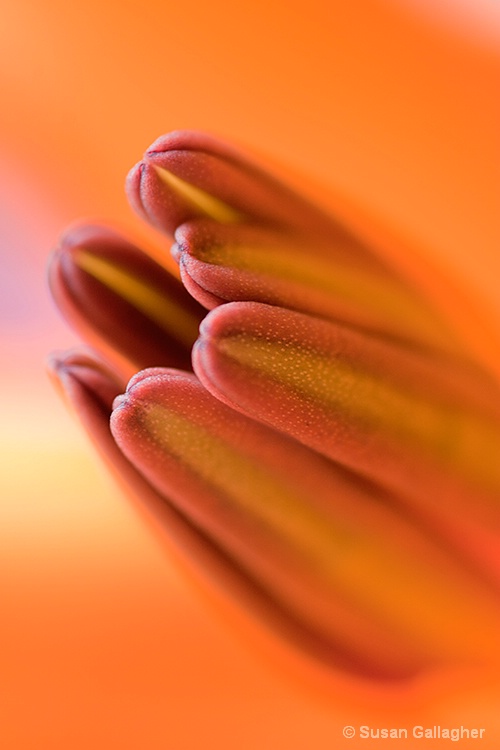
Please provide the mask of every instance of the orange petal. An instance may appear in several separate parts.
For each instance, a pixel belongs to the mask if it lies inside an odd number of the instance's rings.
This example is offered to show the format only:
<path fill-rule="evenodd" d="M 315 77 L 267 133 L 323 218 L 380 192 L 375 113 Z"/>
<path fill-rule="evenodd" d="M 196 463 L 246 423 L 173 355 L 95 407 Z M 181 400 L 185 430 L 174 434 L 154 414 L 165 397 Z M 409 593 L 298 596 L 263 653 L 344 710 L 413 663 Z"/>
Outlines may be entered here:
<path fill-rule="evenodd" d="M 425 298 L 422 292 L 356 237 L 350 230 L 300 196 L 236 149 L 208 135 L 189 131 L 179 131 L 161 137 L 147 151 L 143 160 L 128 174 L 127 189 L 130 201 L 143 218 L 170 235 L 175 234 L 174 254 L 181 264 L 181 272 L 187 288 L 202 304 L 212 307 L 222 301 L 251 300 L 280 305 L 357 325 L 390 336 L 452 351 L 461 350 L 459 338 Z"/>
<path fill-rule="evenodd" d="M 117 399 L 111 421 L 112 433 L 126 456 L 160 494 L 168 496 L 181 513 L 223 550 L 250 579 L 306 630 L 315 634 L 320 644 L 329 643 L 333 656 L 378 676 L 404 676 L 436 663 L 481 659 L 484 650 L 491 658 L 499 612 L 483 585 L 392 510 L 390 498 L 379 489 L 288 438 L 237 413 L 210 396 L 193 376 L 175 371 L 146 371 L 133 378 L 125 396 Z"/>
<path fill-rule="evenodd" d="M 396 491 L 404 505 L 446 530 L 460 545 L 499 570 L 498 549 L 500 478 L 500 401 L 497 387 L 465 363 L 415 352 L 335 324 L 279 308 L 244 302 L 224 305 L 211 312 L 203 322 L 193 356 L 194 369 L 205 386 L 222 401 L 293 436 L 305 444 Z"/>
<path fill-rule="evenodd" d="M 87 350 L 75 351 L 53 355 L 49 361 L 49 373 L 55 385 L 81 422 L 121 486 L 141 513 L 146 512 L 148 520 L 152 520 L 175 553 L 182 567 L 204 583 L 210 592 L 214 588 L 234 600 L 248 612 L 267 622 L 302 649 L 313 654 L 325 664 L 366 672 L 366 667 L 343 655 L 341 647 L 334 649 L 331 643 L 324 641 L 298 620 L 292 619 L 287 611 L 241 569 L 237 563 L 177 509 L 163 493 L 157 491 L 127 458 L 118 447 L 110 432 L 109 423 L 112 402 L 125 385 L 107 366 Z"/>
<path fill-rule="evenodd" d="M 321 231 L 325 226 L 331 227 L 332 221 L 323 213 L 280 182 L 237 149 L 212 136 L 194 131 L 176 131 L 157 139 L 146 152 L 143 160 L 132 169 L 127 179 L 127 192 L 131 203 L 138 213 L 163 231 L 172 234 L 177 226 L 193 218 L 208 217 L 222 224 L 228 224 L 246 221 L 289 227 L 302 231 L 311 230 Z"/>
<path fill-rule="evenodd" d="M 204 312 L 201 307 L 188 296 L 177 279 L 142 251 L 116 233 L 104 227 L 82 226 L 71 230 L 63 237 L 51 260 L 49 277 L 52 293 L 61 310 L 81 335 L 122 369 L 129 376 L 137 369 L 152 365 L 168 365 L 189 368 L 191 347 L 197 336 L 199 323 Z"/>
<path fill-rule="evenodd" d="M 351 251 L 352 241 L 329 235 L 322 237 L 293 235 L 263 227 L 247 226 L 219 226 L 210 221 L 197 220 L 184 223 L 175 233 L 176 243 L 171 251 L 180 265 L 181 277 L 188 291 L 202 304 L 209 308 L 226 301 L 258 301 L 308 313 L 331 320 L 347 322 L 368 331 L 449 351 L 457 351 L 461 345 L 443 321 L 423 300 L 409 284 L 405 285 L 368 255 L 361 258 Z"/>

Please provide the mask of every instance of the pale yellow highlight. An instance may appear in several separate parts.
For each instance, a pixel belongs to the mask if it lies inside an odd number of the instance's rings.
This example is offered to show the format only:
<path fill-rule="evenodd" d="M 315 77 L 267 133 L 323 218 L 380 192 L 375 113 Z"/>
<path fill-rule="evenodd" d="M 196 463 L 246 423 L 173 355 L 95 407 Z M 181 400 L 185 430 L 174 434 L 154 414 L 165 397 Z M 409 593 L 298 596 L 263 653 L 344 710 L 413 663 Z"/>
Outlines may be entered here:
<path fill-rule="evenodd" d="M 180 197 L 202 214 L 223 224 L 229 224 L 241 222 L 242 215 L 224 202 L 212 195 L 180 178 L 164 168 L 153 164 L 154 169 L 162 181 Z"/>
<path fill-rule="evenodd" d="M 81 248 L 73 255 L 76 263 L 80 268 L 130 303 L 182 344 L 190 348 L 197 337 L 199 324 L 198 320 L 172 299 L 162 294 L 135 276 L 107 260 Z"/>
<path fill-rule="evenodd" d="M 308 571 L 310 602 L 320 593 L 319 611 L 328 610 L 328 601 L 339 597 L 365 612 L 369 629 L 372 614 L 387 631 L 388 638 L 403 638 L 410 647 L 438 657 L 489 653 L 497 633 L 493 616 L 494 611 L 485 594 L 464 582 L 463 588 L 456 586 L 456 572 L 451 576 L 434 568 L 432 562 L 423 558 L 416 560 L 381 528 L 362 529 L 352 523 L 345 523 L 324 512 L 282 475 L 256 462 L 204 428 L 165 406 L 152 405 L 144 416 L 146 430 L 166 453 L 175 453 L 180 461 L 223 498 L 217 511 L 219 515 L 226 513 L 228 526 L 236 517 L 240 526 L 252 528 L 273 549 L 274 557 L 284 548 L 290 551 L 297 566 L 292 575 L 301 576 L 297 571 Z M 338 622 L 318 622 L 324 630 L 337 631 Z M 340 482 L 341 504 L 349 501 L 348 488 Z M 315 618 L 314 605 L 307 609 L 303 616 Z M 356 636 L 352 633 L 341 633 L 348 641 Z M 229 499 L 230 512 L 224 510 L 225 497 Z M 282 557 L 282 565 L 287 566 L 287 557 Z"/>
<path fill-rule="evenodd" d="M 498 457 L 500 453 L 500 425 L 462 404 L 441 403 L 424 393 L 420 394 L 409 388 L 408 390 L 354 367 L 339 357 L 328 356 L 296 344 L 249 338 L 242 335 L 220 340 L 217 345 L 219 350 L 249 370 L 249 379 L 253 370 L 290 389 L 290 395 L 298 392 L 326 414 L 338 414 L 340 420 L 347 416 L 358 425 L 360 430 L 375 428 L 382 438 L 406 444 L 409 450 L 419 452 L 451 468 L 457 475 L 461 474 L 493 490 L 500 490 L 500 472 L 498 468 Z"/>

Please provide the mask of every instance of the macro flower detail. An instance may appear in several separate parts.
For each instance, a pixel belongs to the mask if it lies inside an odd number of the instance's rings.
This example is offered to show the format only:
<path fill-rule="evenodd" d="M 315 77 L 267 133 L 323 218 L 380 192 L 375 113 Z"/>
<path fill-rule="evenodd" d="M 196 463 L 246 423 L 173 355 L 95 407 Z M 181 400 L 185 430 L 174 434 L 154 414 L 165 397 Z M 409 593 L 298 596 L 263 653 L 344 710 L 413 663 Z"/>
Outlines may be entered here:
<path fill-rule="evenodd" d="M 224 301 L 253 300 L 288 307 L 326 318 L 345 321 L 387 335 L 428 345 L 435 344 L 446 350 L 460 350 L 460 342 L 456 334 L 416 290 L 393 269 L 334 219 L 299 196 L 232 149 L 209 137 L 194 133 L 174 133 L 158 139 L 146 153 L 144 160 L 132 170 L 127 179 L 127 190 L 131 204 L 140 215 L 168 234 L 176 234 L 172 253 L 179 263 L 182 280 L 192 295 L 209 308 Z M 208 210 L 200 199 L 192 200 L 187 187 L 199 194 L 216 193 L 220 213 Z"/>
<path fill-rule="evenodd" d="M 137 247 L 114 231 L 102 226 L 77 226 L 63 236 L 51 259 L 49 266 L 49 282 L 52 293 L 60 309 L 80 334 L 130 377 L 136 370 L 155 364 L 190 368 L 189 351 L 197 337 L 198 327 L 203 315 L 203 308 L 187 295 L 175 276 Z"/>
<path fill-rule="evenodd" d="M 332 668 L 372 678 L 402 678 L 445 666 L 498 663 L 499 583 L 500 405 L 498 382 L 473 359 L 459 333 L 414 283 L 338 223 L 232 147 L 201 133 L 179 131 L 157 139 L 126 180 L 130 202 L 142 217 L 173 239 L 172 254 L 179 266 L 180 281 L 167 267 L 106 227 L 79 227 L 66 233 L 50 263 L 50 288 L 63 313 L 93 349 L 53 356 L 50 370 L 120 481 L 159 518 L 171 540 L 193 566 L 302 649 Z"/>
<path fill-rule="evenodd" d="M 282 308 L 244 302 L 227 304 L 210 313 L 204 321 L 194 351 L 195 372 L 209 391 L 229 405 L 292 436 L 303 443 L 397 493 L 399 504 L 427 523 L 439 526 L 441 533 L 479 560 L 485 558 L 486 568 L 499 579 L 497 523 L 500 476 L 496 458 L 500 453 L 500 412 L 497 392 L 487 378 L 482 379 L 460 362 L 451 370 L 451 361 L 408 349 L 332 322 L 320 321 Z"/>

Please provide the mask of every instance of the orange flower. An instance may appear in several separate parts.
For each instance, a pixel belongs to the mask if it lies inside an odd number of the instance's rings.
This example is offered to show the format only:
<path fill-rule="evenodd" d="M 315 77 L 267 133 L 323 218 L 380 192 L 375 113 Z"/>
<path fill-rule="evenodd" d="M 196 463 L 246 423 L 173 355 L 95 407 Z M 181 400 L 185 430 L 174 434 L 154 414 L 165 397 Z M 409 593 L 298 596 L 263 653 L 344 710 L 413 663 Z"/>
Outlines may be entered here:
<path fill-rule="evenodd" d="M 89 354 L 54 358 L 52 369 L 105 455 L 128 486 L 154 507 L 193 563 L 210 567 L 214 578 L 300 646 L 333 667 L 376 678 L 408 677 L 439 666 L 498 663 L 498 527 L 500 420 L 498 384 L 471 357 L 464 342 L 417 287 L 344 228 L 232 148 L 200 133 L 178 132 L 158 139 L 127 179 L 130 201 L 144 217 L 176 239 L 173 251 L 186 289 L 205 307 L 214 309 L 204 318 L 193 355 L 194 376 L 187 363 L 202 313 L 168 272 L 126 241 L 101 228 L 79 229 L 67 234 L 51 265 L 52 290 L 63 311 L 95 348 L 122 368 L 115 374 Z M 147 368 L 132 378 L 125 394 L 112 402 L 131 366 Z"/>

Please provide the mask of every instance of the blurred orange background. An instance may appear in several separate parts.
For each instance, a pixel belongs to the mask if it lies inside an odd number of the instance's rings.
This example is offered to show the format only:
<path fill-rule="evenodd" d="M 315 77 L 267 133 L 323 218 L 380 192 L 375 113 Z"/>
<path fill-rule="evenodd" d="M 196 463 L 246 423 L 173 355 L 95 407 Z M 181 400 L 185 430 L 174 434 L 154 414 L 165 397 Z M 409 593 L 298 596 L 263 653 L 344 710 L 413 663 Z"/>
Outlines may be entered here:
<path fill-rule="evenodd" d="M 84 748 L 193 750 L 199 748 L 293 750 L 364 746 L 363 741 L 342 739 L 343 725 L 410 726 L 414 723 L 488 727 L 481 749 L 499 747 L 500 733 L 491 686 L 473 677 L 416 696 L 358 687 L 340 676 L 329 680 L 303 665 L 235 612 L 220 612 L 183 577 L 162 541 L 121 497 L 51 389 L 44 373 L 45 352 L 75 343 L 50 302 L 44 281 L 45 260 L 61 229 L 76 218 L 109 219 L 151 242 L 153 237 L 131 214 L 122 191 L 125 174 L 159 134 L 185 126 L 213 131 L 289 167 L 295 175 L 309 175 L 304 186 L 393 253 L 421 270 L 423 281 L 438 294 L 442 277 L 450 281 L 449 310 L 487 358 L 500 337 L 499 104 L 500 6 L 487 0 L 297 0 L 266 2 L 124 0 L 118 1 L 1 0 L 0 47 L 0 138 L 1 368 L 0 580 L 0 746 L 6 750 Z M 437 746 L 434 741 L 407 741 L 405 747 Z"/>

